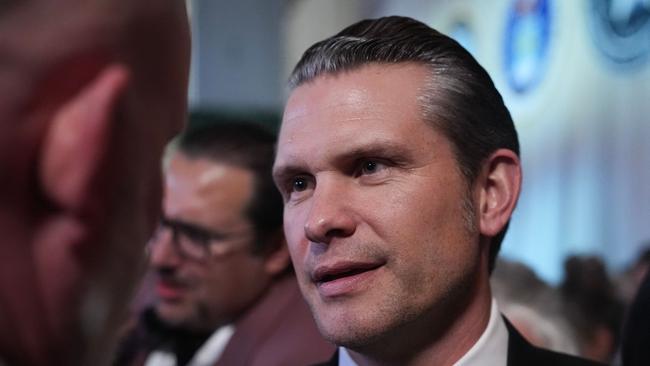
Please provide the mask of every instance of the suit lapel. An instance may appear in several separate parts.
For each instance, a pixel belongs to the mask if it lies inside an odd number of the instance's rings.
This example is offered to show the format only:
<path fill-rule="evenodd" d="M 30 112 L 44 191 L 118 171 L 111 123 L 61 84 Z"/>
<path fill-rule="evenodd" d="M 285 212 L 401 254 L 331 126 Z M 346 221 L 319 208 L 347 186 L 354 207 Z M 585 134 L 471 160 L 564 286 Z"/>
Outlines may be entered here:
<path fill-rule="evenodd" d="M 291 281 L 296 281 L 290 277 L 288 278 L 280 279 L 272 285 L 268 292 L 236 324 L 236 330 L 224 351 L 216 366 L 227 365 L 249 364 L 253 360 L 255 356 L 260 344 L 266 340 L 267 334 L 270 330 L 277 326 L 277 323 L 282 321 L 285 317 L 280 314 L 288 308 L 293 298 L 287 294 L 292 290 Z"/>

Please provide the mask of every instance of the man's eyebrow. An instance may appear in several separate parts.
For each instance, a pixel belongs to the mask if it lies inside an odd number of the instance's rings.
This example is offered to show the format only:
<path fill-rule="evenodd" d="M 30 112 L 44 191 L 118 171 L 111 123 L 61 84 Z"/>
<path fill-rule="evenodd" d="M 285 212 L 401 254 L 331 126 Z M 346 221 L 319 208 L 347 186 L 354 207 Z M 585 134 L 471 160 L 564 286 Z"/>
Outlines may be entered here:
<path fill-rule="evenodd" d="M 224 235 L 222 234 L 196 224 L 181 220 L 165 217 L 161 217 L 161 223 L 167 226 L 171 226 L 182 231 L 189 233 L 196 234 L 208 237 L 220 237 Z"/>
<path fill-rule="evenodd" d="M 395 143 L 394 141 L 386 140 L 376 140 L 369 143 L 356 146 L 349 150 L 337 155 L 335 160 L 340 161 L 346 161 L 355 160 L 361 158 L 381 158 L 401 161 L 406 160 L 411 156 L 411 152 L 409 151 L 408 147 L 401 143 Z"/>
<path fill-rule="evenodd" d="M 274 165 L 272 172 L 272 176 L 275 183 L 279 186 L 286 178 L 297 175 L 305 173 L 307 169 L 302 165 L 284 164 L 280 164 L 278 165 Z"/>
<path fill-rule="evenodd" d="M 381 139 L 366 143 L 362 143 L 340 153 L 336 153 L 328 158 L 333 165 L 344 164 L 363 158 L 380 158 L 392 160 L 397 163 L 408 161 L 413 153 L 402 143 L 396 143 L 393 141 L 385 139 Z M 279 183 L 287 177 L 308 173 L 307 165 L 303 158 L 295 162 L 281 163 L 275 166 L 272 173 L 275 181 Z"/>

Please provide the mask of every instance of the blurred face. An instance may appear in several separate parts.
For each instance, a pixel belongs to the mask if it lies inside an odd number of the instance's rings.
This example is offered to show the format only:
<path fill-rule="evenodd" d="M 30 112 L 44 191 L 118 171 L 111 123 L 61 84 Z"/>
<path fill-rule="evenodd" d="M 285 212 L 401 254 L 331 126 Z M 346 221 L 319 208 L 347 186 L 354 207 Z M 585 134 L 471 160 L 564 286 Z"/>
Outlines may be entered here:
<path fill-rule="evenodd" d="M 284 227 L 290 251 L 301 289 L 325 337 L 338 344 L 358 349 L 386 340 L 417 341 L 420 331 L 431 334 L 453 313 L 452 309 L 469 296 L 479 267 L 478 233 L 467 228 L 463 201 L 468 199 L 466 183 L 460 175 L 449 140 L 423 122 L 417 100 L 427 74 L 426 68 L 416 65 L 403 64 L 397 66 L 371 65 L 337 75 L 324 75 L 295 89 L 290 96 L 285 110 L 274 169 L 274 178 L 285 199 Z"/>
<path fill-rule="evenodd" d="M 66 0 L 56 4 L 41 0 L 33 0 L 0 10 L 0 35 L 4 62 L 0 68 L 0 124 L 4 132 L 0 138 L 0 170 L 8 175 L 0 199 L 0 231 L 2 239 L 2 258 L 13 266 L 4 266 L 0 283 L 0 355 L 15 363 L 38 364 L 44 361 L 70 365 L 86 356 L 98 362 L 97 354 L 109 354 L 111 334 L 121 318 L 132 287 L 142 267 L 143 246 L 153 229 L 159 212 L 162 187 L 159 165 L 162 150 L 167 141 L 182 128 L 186 116 L 187 80 L 189 57 L 189 32 L 184 0 L 92 1 Z M 38 160 L 49 135 L 54 118 L 89 87 L 109 65 L 126 69 L 126 85 L 108 114 L 86 123 L 110 120 L 98 134 L 105 138 L 105 153 L 92 161 L 98 165 L 86 171 L 93 177 L 84 208 L 99 214 L 78 217 L 68 206 L 61 207 L 42 191 L 45 183 L 36 172 L 43 162 Z M 70 145 L 82 145 L 71 132 Z M 80 108 L 82 117 L 92 114 Z M 77 165 L 77 155 L 70 159 Z"/>
<path fill-rule="evenodd" d="M 254 184 L 254 174 L 250 170 L 202 159 L 189 159 L 181 153 L 174 153 L 165 175 L 165 195 L 163 208 L 166 225 L 158 230 L 151 243 L 151 264 L 157 275 L 155 291 L 157 295 L 156 311 L 164 321 L 191 329 L 212 329 L 231 321 L 255 301 L 269 284 L 270 275 L 266 273 L 264 256 L 252 254 L 255 237 L 252 222 L 244 215 L 253 194 Z M 200 259 L 200 251 L 192 251 L 190 240 L 198 241 L 209 236 L 213 238 L 206 241 L 208 254 Z"/>
<path fill-rule="evenodd" d="M 163 183 L 159 165 L 163 149 L 170 139 L 181 130 L 186 120 L 187 91 L 190 45 L 189 28 L 184 1 L 168 0 L 158 1 L 142 0 L 117 2 L 110 16 L 127 19 L 121 28 L 114 31 L 119 37 L 117 62 L 122 62 L 129 67 L 129 84 L 118 108 L 114 113 L 116 130 L 111 132 L 114 144 L 109 153 L 110 158 L 105 167 L 107 188 L 102 194 L 108 199 L 105 205 L 107 214 L 102 235 L 97 241 L 104 241 L 103 247 L 94 249 L 93 264 L 78 275 L 87 282 L 88 291 L 81 292 L 81 322 L 87 334 L 102 333 L 119 321 L 138 277 L 142 273 L 144 246 L 154 229 L 160 213 Z M 74 309 L 64 301 L 60 301 L 58 307 Z M 52 304 L 60 294 L 52 292 Z M 52 307 L 57 315 L 63 310 Z M 103 315 L 98 309 L 106 309 Z M 99 339 L 100 344 L 109 343 Z"/>
<path fill-rule="evenodd" d="M 184 1 L 174 0 L 163 1 L 143 1 L 138 3 L 141 18 L 135 18 L 129 29 L 137 29 L 137 33 L 127 31 L 123 34 L 126 46 L 123 57 L 133 68 L 131 88 L 127 92 L 123 107 L 124 117 L 133 127 L 128 136 L 123 136 L 123 140 L 132 143 L 128 147 L 130 154 L 123 158 L 142 169 L 137 178 L 132 184 L 132 190 L 143 193 L 147 202 L 147 226 L 152 228 L 160 210 L 161 189 L 160 160 L 164 148 L 171 138 L 180 132 L 186 119 L 187 109 L 187 89 L 190 46 L 189 28 Z M 148 230 L 146 236 L 152 231 Z"/>

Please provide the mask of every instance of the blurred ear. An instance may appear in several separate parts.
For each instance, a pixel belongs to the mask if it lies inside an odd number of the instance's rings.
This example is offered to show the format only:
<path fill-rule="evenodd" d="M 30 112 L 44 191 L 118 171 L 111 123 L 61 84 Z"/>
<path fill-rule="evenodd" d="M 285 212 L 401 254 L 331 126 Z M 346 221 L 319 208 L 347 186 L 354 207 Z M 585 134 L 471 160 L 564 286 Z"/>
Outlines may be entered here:
<path fill-rule="evenodd" d="M 273 243 L 269 243 L 269 247 L 274 249 L 270 252 L 265 254 L 265 262 L 264 266 L 265 270 L 269 275 L 274 276 L 281 273 L 289 266 L 290 260 L 290 256 L 284 235 L 281 228 L 274 234 L 270 240 L 274 241 Z"/>
<path fill-rule="evenodd" d="M 66 102 L 54 113 L 48 125 L 41 151 L 39 171 L 39 178 L 46 197 L 58 208 L 69 212 L 80 213 L 88 210 L 91 205 L 95 204 L 93 194 L 93 184 L 98 182 L 102 167 L 106 161 L 110 144 L 112 130 L 115 126 L 114 111 L 119 100 L 125 91 L 128 80 L 128 73 L 125 67 L 118 65 L 110 65 L 99 71 L 97 76 Z"/>
<path fill-rule="evenodd" d="M 509 220 L 517 202 L 520 192 L 522 175 L 521 170 L 520 161 L 518 157 L 513 151 L 506 149 L 500 149 L 496 151 L 486 160 L 483 173 L 479 182 L 480 186 L 480 209 L 479 213 L 480 229 L 481 234 L 488 237 L 492 237 L 499 233 Z"/>

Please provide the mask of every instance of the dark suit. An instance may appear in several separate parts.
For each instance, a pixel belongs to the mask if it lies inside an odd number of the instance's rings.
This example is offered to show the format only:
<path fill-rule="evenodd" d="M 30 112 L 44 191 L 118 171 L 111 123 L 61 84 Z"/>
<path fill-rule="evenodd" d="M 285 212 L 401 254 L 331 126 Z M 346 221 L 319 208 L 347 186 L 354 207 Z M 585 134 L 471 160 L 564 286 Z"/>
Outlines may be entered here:
<path fill-rule="evenodd" d="M 507 366 L 597 366 L 602 365 L 597 363 L 572 356 L 554 352 L 547 350 L 535 347 L 528 343 L 512 325 L 506 319 L 506 325 L 509 333 L 508 344 L 508 349 Z M 333 357 L 327 362 L 315 366 L 338 366 L 338 350 Z"/>
<path fill-rule="evenodd" d="M 580 358 L 539 348 L 532 345 L 524 339 L 522 335 L 506 320 L 506 324 L 509 333 L 508 344 L 508 359 L 507 366 L 597 366 L 602 364 Z"/>
<path fill-rule="evenodd" d="M 302 366 L 326 360 L 336 348 L 322 339 L 315 325 L 310 312 L 301 295 L 295 280 L 291 275 L 273 284 L 269 290 L 235 325 L 235 332 L 229 341 L 215 366 Z M 211 334 L 191 334 L 185 331 L 168 327 L 155 318 L 155 313 L 150 309 L 142 318 L 138 325 L 129 335 L 123 343 L 114 366 L 142 366 L 151 350 L 163 348 L 173 350 L 182 365 L 191 358 L 196 350 Z"/>
<path fill-rule="evenodd" d="M 649 271 L 640 287 L 634 300 L 629 309 L 623 332 L 621 350 L 623 366 L 645 366 L 650 365 L 650 273 Z"/>

